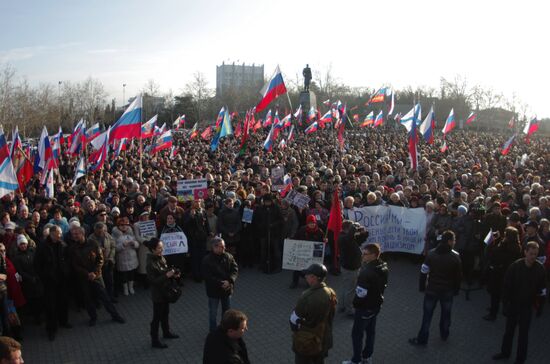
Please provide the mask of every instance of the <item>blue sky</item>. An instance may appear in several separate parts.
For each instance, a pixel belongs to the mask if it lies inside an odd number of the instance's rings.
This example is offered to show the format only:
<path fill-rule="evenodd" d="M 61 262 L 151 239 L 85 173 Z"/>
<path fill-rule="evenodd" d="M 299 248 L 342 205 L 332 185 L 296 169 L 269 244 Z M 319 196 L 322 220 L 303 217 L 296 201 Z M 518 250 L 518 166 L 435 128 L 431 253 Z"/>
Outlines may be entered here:
<path fill-rule="evenodd" d="M 456 74 L 465 75 L 470 83 L 492 88 L 511 98 L 513 94 L 531 106 L 530 113 L 550 118 L 550 83 L 547 17 L 548 11 L 543 1 L 441 1 L 423 0 L 365 1 L 227 0 L 177 1 L 161 0 L 81 1 L 55 0 L 45 1 L 1 0 L 0 5 L 0 21 L 6 31 L 0 32 L 0 64 L 7 62 L 32 83 L 84 79 L 91 76 L 103 82 L 111 97 L 121 103 L 123 82 L 127 84 L 126 95 L 130 96 L 140 90 L 149 78 L 156 80 L 164 91 L 170 89 L 179 94 L 196 70 L 204 73 L 211 87 L 215 87 L 215 66 L 225 60 L 264 64 L 267 77 L 278 63 L 287 79 L 295 79 L 307 62 L 315 72 L 332 68 L 333 75 L 348 85 L 376 87 L 385 83 L 397 87 L 423 85 L 438 88 L 441 76 L 452 79 Z"/>

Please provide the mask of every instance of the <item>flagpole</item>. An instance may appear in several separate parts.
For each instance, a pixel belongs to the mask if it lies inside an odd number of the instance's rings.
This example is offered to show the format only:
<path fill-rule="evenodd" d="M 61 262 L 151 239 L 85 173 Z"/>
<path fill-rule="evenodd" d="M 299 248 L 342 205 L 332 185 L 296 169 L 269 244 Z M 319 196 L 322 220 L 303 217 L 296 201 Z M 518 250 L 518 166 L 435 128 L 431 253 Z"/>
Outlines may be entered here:
<path fill-rule="evenodd" d="M 141 184 L 142 178 L 142 156 L 143 150 L 142 139 L 140 136 L 139 147 L 139 180 Z"/>

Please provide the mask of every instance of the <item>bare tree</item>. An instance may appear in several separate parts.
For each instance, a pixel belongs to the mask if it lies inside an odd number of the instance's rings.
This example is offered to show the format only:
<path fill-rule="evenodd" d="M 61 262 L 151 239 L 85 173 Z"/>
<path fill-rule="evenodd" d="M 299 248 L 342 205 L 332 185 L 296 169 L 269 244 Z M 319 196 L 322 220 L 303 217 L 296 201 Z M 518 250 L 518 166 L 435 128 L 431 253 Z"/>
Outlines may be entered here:
<path fill-rule="evenodd" d="M 208 86 L 208 82 L 206 78 L 202 72 L 196 71 L 193 75 L 193 80 L 185 85 L 184 94 L 191 96 L 194 102 L 195 106 L 194 115 L 195 113 L 195 120 L 200 121 L 204 115 L 203 112 L 206 107 L 207 100 L 212 97 L 213 91 Z"/>

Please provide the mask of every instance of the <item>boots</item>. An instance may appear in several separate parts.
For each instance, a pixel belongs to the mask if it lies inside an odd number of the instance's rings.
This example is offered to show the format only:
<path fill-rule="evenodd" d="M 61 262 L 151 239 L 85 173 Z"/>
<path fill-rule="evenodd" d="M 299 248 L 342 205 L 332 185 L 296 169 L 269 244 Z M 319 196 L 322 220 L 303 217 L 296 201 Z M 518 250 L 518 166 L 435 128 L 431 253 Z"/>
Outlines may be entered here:
<path fill-rule="evenodd" d="M 129 294 L 129 284 L 127 283 L 123 283 L 123 292 L 124 296 L 128 296 Z"/>
<path fill-rule="evenodd" d="M 131 295 L 135 294 L 134 287 L 134 281 L 129 281 L 128 284 L 128 290 Z"/>
<path fill-rule="evenodd" d="M 154 327 L 153 324 L 151 324 L 150 329 L 150 333 L 152 341 L 152 346 L 153 348 L 164 349 L 168 347 L 167 345 L 161 342 L 160 341 L 158 335 L 158 326 Z"/>

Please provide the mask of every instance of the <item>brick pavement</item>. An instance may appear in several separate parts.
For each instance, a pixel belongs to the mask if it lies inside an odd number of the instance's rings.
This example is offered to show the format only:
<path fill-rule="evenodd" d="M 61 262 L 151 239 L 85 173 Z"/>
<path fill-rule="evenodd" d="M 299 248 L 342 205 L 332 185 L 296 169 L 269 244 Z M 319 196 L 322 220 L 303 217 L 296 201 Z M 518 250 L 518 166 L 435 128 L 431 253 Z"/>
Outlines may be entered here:
<path fill-rule="evenodd" d="M 172 329 L 180 335 L 180 339 L 167 341 L 170 347 L 164 350 L 151 350 L 148 329 L 152 313 L 149 291 L 139 290 L 134 297 L 121 297 L 117 307 L 129 322 L 124 325 L 111 322 L 105 310 L 100 310 L 98 324 L 93 329 L 87 326 L 87 315 L 83 312 L 77 313 L 71 310 L 70 319 L 74 329 L 61 329 L 55 342 L 47 341 L 44 328 L 28 325 L 23 346 L 25 362 L 33 364 L 140 363 L 202 363 L 202 348 L 207 329 L 207 302 L 203 285 L 186 280 L 184 293 L 179 302 L 171 306 L 170 318 Z M 405 258 L 389 260 L 390 270 L 390 280 L 385 303 L 378 318 L 374 359 L 377 363 L 492 363 L 490 357 L 499 350 L 504 327 L 504 320 L 502 316 L 493 324 L 481 319 L 488 304 L 488 294 L 484 291 L 472 292 L 471 301 L 465 301 L 463 294 L 455 299 L 450 339 L 445 343 L 438 338 L 439 309 L 435 312 L 429 343 L 426 348 L 411 347 L 407 342 L 407 338 L 415 336 L 420 326 L 423 296 L 417 291 L 418 265 Z M 252 363 L 292 363 L 288 317 L 305 283 L 301 282 L 300 289 L 294 290 L 287 289 L 291 279 L 290 271 L 274 275 L 265 275 L 250 269 L 244 269 L 239 277 L 233 301 L 233 307 L 243 310 L 249 317 L 249 330 L 245 336 Z M 547 344 L 550 337 L 550 309 L 544 313 L 543 318 L 533 320 L 530 335 L 529 363 L 544 363 L 543 357 L 550 358 L 550 348 Z M 327 364 L 339 363 L 351 356 L 351 332 L 352 320 L 338 313 L 334 323 L 334 347 L 330 352 Z M 339 277 L 329 276 L 329 285 L 338 290 L 340 282 Z"/>

